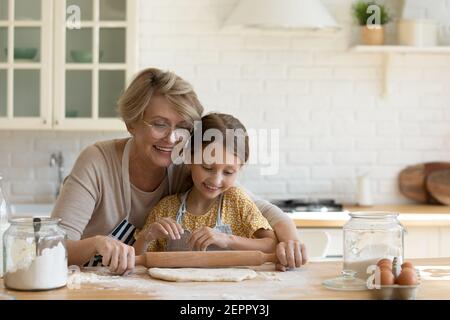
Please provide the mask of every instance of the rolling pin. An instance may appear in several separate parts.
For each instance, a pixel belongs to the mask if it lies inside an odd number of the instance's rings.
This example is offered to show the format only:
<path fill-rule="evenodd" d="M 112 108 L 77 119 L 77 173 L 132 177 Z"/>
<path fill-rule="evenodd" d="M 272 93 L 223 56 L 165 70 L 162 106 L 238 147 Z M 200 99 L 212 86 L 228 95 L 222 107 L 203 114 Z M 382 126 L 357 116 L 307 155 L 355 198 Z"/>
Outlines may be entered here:
<path fill-rule="evenodd" d="M 148 252 L 143 255 L 136 256 L 135 264 L 146 266 L 147 268 L 154 267 L 170 268 L 175 267 L 195 267 L 199 268 L 204 267 L 220 267 L 243 266 L 258 266 L 268 262 L 277 263 L 277 259 L 276 254 L 267 254 L 260 251 L 180 251 L 176 252 Z"/>

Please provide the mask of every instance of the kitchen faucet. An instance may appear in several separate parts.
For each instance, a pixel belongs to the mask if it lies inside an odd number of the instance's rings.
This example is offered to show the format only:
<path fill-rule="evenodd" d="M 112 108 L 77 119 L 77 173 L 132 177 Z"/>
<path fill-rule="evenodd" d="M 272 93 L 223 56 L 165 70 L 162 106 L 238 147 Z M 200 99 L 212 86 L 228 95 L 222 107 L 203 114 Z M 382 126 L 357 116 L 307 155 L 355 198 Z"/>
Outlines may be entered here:
<path fill-rule="evenodd" d="M 64 168 L 63 166 L 64 162 L 63 156 L 61 151 L 60 151 L 56 153 L 52 153 L 50 159 L 50 167 L 54 167 L 57 166 L 58 170 L 58 183 L 55 194 L 55 199 L 58 197 L 63 180 Z"/>

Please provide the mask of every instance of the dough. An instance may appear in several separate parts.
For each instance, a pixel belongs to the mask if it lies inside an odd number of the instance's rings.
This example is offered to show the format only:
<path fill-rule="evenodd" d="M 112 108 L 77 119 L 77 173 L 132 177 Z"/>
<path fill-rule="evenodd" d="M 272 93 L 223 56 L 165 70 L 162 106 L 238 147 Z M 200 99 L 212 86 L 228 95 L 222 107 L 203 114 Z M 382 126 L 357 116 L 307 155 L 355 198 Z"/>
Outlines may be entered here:
<path fill-rule="evenodd" d="M 213 281 L 222 282 L 237 282 L 249 279 L 253 279 L 257 276 L 256 272 L 250 269 L 228 268 L 154 268 L 150 268 L 148 271 L 151 277 L 158 279 L 169 281 L 184 282 L 215 282 Z"/>

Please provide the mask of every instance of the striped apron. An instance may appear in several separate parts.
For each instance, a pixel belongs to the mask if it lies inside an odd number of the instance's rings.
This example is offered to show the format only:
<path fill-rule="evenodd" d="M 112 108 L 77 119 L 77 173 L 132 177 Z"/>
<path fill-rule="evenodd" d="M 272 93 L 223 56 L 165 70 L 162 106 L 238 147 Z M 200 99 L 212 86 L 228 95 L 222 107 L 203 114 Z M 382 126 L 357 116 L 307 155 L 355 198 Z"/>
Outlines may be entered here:
<path fill-rule="evenodd" d="M 127 141 L 124 149 L 122 159 L 122 178 L 124 197 L 126 217 L 116 226 L 108 236 L 121 242 L 128 245 L 132 246 L 135 242 L 134 235 L 136 228 L 133 224 L 128 221 L 130 215 L 131 209 L 131 191 L 129 175 L 129 158 L 130 150 L 132 142 L 132 138 Z M 101 265 L 102 259 L 103 257 L 100 255 L 96 255 L 90 259 L 90 261 L 85 264 L 84 267 L 91 267 Z"/>

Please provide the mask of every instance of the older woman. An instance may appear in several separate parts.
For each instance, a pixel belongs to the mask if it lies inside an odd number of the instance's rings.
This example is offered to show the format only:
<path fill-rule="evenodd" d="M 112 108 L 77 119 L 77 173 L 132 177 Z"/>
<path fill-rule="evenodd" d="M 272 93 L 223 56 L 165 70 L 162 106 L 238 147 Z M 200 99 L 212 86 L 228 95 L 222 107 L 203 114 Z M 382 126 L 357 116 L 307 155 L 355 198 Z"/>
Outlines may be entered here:
<path fill-rule="evenodd" d="M 120 274 L 126 273 L 134 268 L 135 254 L 132 245 L 134 241 L 134 231 L 144 225 L 145 218 L 158 201 L 167 195 L 181 192 L 187 189 L 186 183 L 189 173 L 186 166 L 173 164 L 171 155 L 181 133 L 192 130 L 194 121 L 201 119 L 203 108 L 190 84 L 173 73 L 150 68 L 139 73 L 119 100 L 119 111 L 132 138 L 98 142 L 86 148 L 79 156 L 70 174 L 65 180 L 51 216 L 62 219 L 61 225 L 66 230 L 68 238 L 67 244 L 69 264 L 84 265 L 96 265 L 100 263 L 109 267 L 111 271 Z M 280 263 L 277 267 L 280 271 L 288 268 L 299 267 L 307 261 L 305 248 L 299 243 L 294 225 L 290 218 L 278 208 L 266 201 L 253 197 L 255 203 L 274 229 L 280 242 L 277 247 L 277 253 Z"/>

